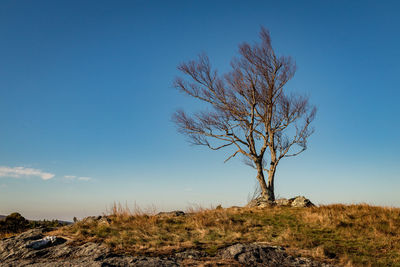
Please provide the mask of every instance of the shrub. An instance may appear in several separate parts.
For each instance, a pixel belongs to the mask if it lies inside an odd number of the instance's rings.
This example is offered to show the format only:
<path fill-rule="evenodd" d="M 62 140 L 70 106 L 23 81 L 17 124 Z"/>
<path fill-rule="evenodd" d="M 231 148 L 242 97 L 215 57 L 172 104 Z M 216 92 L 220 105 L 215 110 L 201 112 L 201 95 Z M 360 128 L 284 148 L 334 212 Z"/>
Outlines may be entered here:
<path fill-rule="evenodd" d="M 29 228 L 29 221 L 25 219 L 22 215 L 16 212 L 12 213 L 5 218 L 5 220 L 1 221 L 0 222 L 0 232 L 5 233 L 16 233 L 21 232 Z"/>

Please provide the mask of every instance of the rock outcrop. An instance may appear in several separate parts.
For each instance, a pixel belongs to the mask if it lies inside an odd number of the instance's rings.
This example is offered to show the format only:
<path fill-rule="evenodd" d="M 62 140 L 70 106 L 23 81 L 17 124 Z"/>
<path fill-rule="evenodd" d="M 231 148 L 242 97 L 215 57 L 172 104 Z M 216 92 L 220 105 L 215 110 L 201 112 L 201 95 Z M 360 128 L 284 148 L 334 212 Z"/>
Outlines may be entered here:
<path fill-rule="evenodd" d="M 285 198 L 283 198 L 275 200 L 275 204 L 278 206 L 290 206 L 290 204 L 291 204 L 289 200 Z"/>
<path fill-rule="evenodd" d="M 96 222 L 101 223 L 105 223 L 107 224 L 111 222 L 111 219 L 107 216 L 91 216 L 87 217 L 83 219 L 82 218 L 82 222 L 88 223 L 92 223 Z"/>
<path fill-rule="evenodd" d="M 262 208 L 274 206 L 275 203 L 266 199 L 262 197 L 258 197 L 250 201 L 247 205 L 247 207 L 253 208 L 254 207 Z"/>
<path fill-rule="evenodd" d="M 301 207 L 311 207 L 315 206 L 311 201 L 303 196 L 299 196 L 289 199 L 282 198 L 274 201 L 271 201 L 267 200 L 261 196 L 250 201 L 247 205 L 248 208 L 257 207 L 261 208 L 275 206 L 280 206 Z"/>
<path fill-rule="evenodd" d="M 315 206 L 311 201 L 303 196 L 297 196 L 297 197 L 289 199 L 289 202 L 292 207 L 311 207 Z"/>
<path fill-rule="evenodd" d="M 17 236 L 0 240 L 0 266 L 32 266 L 39 267 L 46 266 L 129 266 L 164 266 L 168 267 L 183 266 L 293 266 L 308 266 L 312 267 L 317 266 L 326 267 L 333 266 L 303 258 L 299 258 L 288 255 L 283 248 L 265 245 L 256 243 L 250 244 L 236 244 L 219 250 L 216 255 L 212 257 L 205 252 L 191 249 L 169 255 L 153 257 L 146 256 L 117 255 L 101 244 L 89 242 L 81 245 L 74 245 L 71 241 L 61 237 L 52 236 L 46 237 L 46 229 L 41 228 L 27 231 Z"/>
<path fill-rule="evenodd" d="M 244 266 L 266 266 L 270 267 L 291 266 L 323 266 L 327 267 L 332 265 L 316 262 L 306 258 L 298 257 L 294 257 L 289 255 L 285 252 L 284 248 L 277 246 L 271 246 L 260 244 L 254 243 L 252 244 L 236 244 L 228 247 L 220 251 L 219 254 L 223 259 L 233 259 L 235 260 Z"/>

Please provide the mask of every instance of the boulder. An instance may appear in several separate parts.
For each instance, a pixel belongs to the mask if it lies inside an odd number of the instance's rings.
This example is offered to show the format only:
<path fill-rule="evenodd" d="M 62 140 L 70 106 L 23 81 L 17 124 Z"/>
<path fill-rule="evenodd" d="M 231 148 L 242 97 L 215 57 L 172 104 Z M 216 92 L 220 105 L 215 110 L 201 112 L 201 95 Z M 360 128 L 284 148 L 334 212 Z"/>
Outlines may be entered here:
<path fill-rule="evenodd" d="M 160 212 L 156 215 L 161 216 L 185 216 L 185 212 L 177 210 L 177 211 L 164 212 Z"/>
<path fill-rule="evenodd" d="M 296 196 L 298 197 L 291 198 L 289 201 L 291 206 L 294 207 L 314 207 L 315 205 L 308 199 L 303 196 Z"/>
<path fill-rule="evenodd" d="M 111 223 L 111 219 L 109 217 L 105 216 L 90 216 L 82 219 L 81 222 L 88 224 L 96 223 L 101 224 L 109 225 Z"/>
<path fill-rule="evenodd" d="M 274 205 L 274 202 L 268 200 L 261 196 L 261 197 L 256 198 L 250 201 L 247 205 L 247 207 L 251 208 L 256 207 L 261 208 L 270 207 Z"/>
<path fill-rule="evenodd" d="M 303 196 L 297 196 L 291 199 L 281 198 L 274 201 L 271 201 L 267 200 L 261 196 L 261 197 L 256 198 L 251 201 L 247 204 L 247 207 L 251 208 L 256 207 L 262 208 L 276 206 L 281 206 L 300 207 L 311 207 L 315 206 L 311 201 Z"/>
<path fill-rule="evenodd" d="M 89 216 L 84 218 L 80 221 L 87 224 L 95 223 L 93 222 L 95 222 L 101 218 L 101 216 Z"/>
<path fill-rule="evenodd" d="M 43 238 L 38 240 L 36 240 L 31 242 L 26 245 L 27 248 L 31 248 L 37 250 L 52 246 L 53 245 L 55 245 L 63 243 L 66 241 L 65 239 L 54 236 L 47 236 Z"/>
<path fill-rule="evenodd" d="M 275 204 L 278 206 L 290 206 L 290 201 L 288 199 L 284 198 L 280 198 L 280 199 L 275 200 Z"/>

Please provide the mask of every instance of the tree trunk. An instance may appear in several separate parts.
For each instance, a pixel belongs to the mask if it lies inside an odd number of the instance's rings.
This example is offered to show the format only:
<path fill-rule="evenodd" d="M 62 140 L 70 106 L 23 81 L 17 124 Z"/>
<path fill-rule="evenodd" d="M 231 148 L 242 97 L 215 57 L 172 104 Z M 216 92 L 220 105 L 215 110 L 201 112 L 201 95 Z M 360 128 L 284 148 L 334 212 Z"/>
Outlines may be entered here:
<path fill-rule="evenodd" d="M 266 183 L 264 175 L 261 161 L 257 162 L 255 162 L 257 169 L 257 179 L 259 182 L 261 190 L 262 197 L 266 199 L 266 200 L 273 201 L 275 200 L 274 191 L 274 185 L 273 181 L 274 179 L 275 169 L 273 170 L 272 179 L 270 175 L 271 173 L 272 172 L 268 172 L 268 184 Z"/>
<path fill-rule="evenodd" d="M 269 171 L 268 172 L 268 181 L 267 185 L 268 193 L 268 200 L 273 201 L 275 201 L 274 188 L 274 182 L 275 170 L 276 170 L 275 166 L 271 166 Z"/>

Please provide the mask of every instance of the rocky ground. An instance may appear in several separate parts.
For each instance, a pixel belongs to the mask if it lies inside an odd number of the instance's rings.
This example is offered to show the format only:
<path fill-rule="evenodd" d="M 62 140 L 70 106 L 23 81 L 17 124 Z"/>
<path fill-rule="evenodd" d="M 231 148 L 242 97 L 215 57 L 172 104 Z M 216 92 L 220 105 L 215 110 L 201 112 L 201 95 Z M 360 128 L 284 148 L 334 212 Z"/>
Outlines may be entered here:
<path fill-rule="evenodd" d="M 327 267 L 332 265 L 321 263 L 304 258 L 293 257 L 287 254 L 283 248 L 256 243 L 250 244 L 236 244 L 225 248 L 218 251 L 216 255 L 212 257 L 203 252 L 194 250 L 188 250 L 171 255 L 154 257 L 146 256 L 117 255 L 112 253 L 108 248 L 103 245 L 89 242 L 78 246 L 73 244 L 72 241 L 60 237 L 50 236 L 46 236 L 46 229 L 40 228 L 27 231 L 17 236 L 0 240 L 0 266 L 323 266 Z"/>
<path fill-rule="evenodd" d="M 276 199 L 275 201 L 271 201 L 267 200 L 261 196 L 256 198 L 255 198 L 248 203 L 247 207 L 253 208 L 254 207 L 262 208 L 266 207 L 275 206 L 284 206 L 297 208 L 306 207 L 311 207 L 315 206 L 311 201 L 303 196 L 297 196 L 293 198 L 288 199 L 284 198 Z"/>

